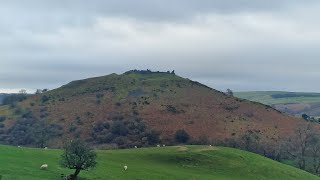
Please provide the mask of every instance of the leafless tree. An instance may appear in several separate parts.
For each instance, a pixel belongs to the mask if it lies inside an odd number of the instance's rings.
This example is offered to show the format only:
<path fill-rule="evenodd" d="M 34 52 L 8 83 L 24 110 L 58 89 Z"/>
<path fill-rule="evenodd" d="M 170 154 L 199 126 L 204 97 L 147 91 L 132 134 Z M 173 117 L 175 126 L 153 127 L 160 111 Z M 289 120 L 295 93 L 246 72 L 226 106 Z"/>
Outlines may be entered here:
<path fill-rule="evenodd" d="M 288 142 L 286 144 L 286 150 L 288 154 L 294 158 L 297 162 L 299 168 L 305 170 L 306 168 L 306 163 L 307 151 L 311 144 L 311 139 L 313 136 L 314 130 L 313 132 L 312 124 L 310 123 L 304 123 L 297 126 L 299 127 L 296 128 L 293 136 L 289 138 Z"/>

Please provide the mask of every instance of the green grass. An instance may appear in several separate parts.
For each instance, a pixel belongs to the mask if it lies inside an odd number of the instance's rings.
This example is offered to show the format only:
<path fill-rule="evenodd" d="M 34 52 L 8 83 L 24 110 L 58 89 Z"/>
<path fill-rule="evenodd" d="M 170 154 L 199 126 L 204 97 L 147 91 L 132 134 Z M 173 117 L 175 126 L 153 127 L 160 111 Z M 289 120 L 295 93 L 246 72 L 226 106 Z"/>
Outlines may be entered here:
<path fill-rule="evenodd" d="M 148 179 L 157 180 L 178 179 L 225 180 L 229 180 L 233 179 L 240 180 L 265 180 L 269 179 L 276 180 L 304 180 L 315 180 L 319 178 L 308 173 L 284 164 L 279 163 L 255 154 L 235 149 L 219 147 L 210 149 L 206 146 L 188 146 L 186 147 L 175 147 L 147 148 L 123 150 L 118 150 L 98 151 L 98 165 L 94 170 L 81 172 L 80 176 L 91 180 L 98 179 L 104 180 L 111 179 Z M 0 146 L 0 173 L 3 177 L 2 180 L 22 180 L 59 179 L 61 173 L 68 174 L 73 172 L 73 171 L 59 167 L 58 163 L 61 152 L 60 150 L 23 148 L 4 146 Z M 49 169 L 45 171 L 39 169 L 40 165 L 45 163 L 49 164 Z M 128 165 L 128 171 L 123 170 L 124 165 Z"/>
<path fill-rule="evenodd" d="M 289 93 L 296 95 L 296 97 L 280 98 L 273 98 L 272 95 L 276 95 L 287 94 L 290 92 L 272 91 L 254 91 L 250 92 L 235 92 L 234 94 L 235 96 L 243 99 L 247 99 L 251 101 L 259 102 L 268 105 L 278 104 L 287 103 L 316 103 L 320 102 L 320 93 L 315 93 L 291 92 Z M 314 97 L 309 97 L 312 96 Z"/>

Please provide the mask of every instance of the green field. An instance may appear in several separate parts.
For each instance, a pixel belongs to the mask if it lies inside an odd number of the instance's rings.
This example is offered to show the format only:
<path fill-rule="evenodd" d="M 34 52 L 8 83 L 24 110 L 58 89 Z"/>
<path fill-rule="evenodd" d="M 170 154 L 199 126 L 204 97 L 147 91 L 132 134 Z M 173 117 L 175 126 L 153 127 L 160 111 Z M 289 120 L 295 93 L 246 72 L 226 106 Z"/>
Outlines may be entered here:
<path fill-rule="evenodd" d="M 112 150 L 98 151 L 98 166 L 93 170 L 88 172 L 84 171 L 80 173 L 80 176 L 92 180 L 99 179 L 103 180 L 112 179 L 126 179 L 130 180 L 141 179 L 163 180 L 172 179 L 188 179 L 229 180 L 233 179 L 240 180 L 261 180 L 265 179 L 280 180 L 292 179 L 301 180 L 315 180 L 319 178 L 308 173 L 295 168 L 263 157 L 255 154 L 235 149 L 220 147 L 196 146 L 178 146 L 174 147 L 148 148 L 121 150 Z M 59 159 L 61 150 L 22 148 L 7 146 L 0 146 L 0 173 L 2 176 L 2 180 L 35 180 L 46 179 L 51 180 L 60 179 L 60 173 L 68 174 L 73 172 L 73 171 L 59 167 Z M 38 169 L 44 162 L 50 166 L 47 171 Z M 128 165 L 128 171 L 123 170 L 124 165 Z"/>
<path fill-rule="evenodd" d="M 295 92 L 291 92 L 271 91 L 253 91 L 249 92 L 235 92 L 234 94 L 235 96 L 243 99 L 247 99 L 251 101 L 259 102 L 268 105 L 278 104 L 293 103 L 319 103 L 320 101 L 320 93 L 313 93 Z M 272 96 L 285 96 L 283 97 L 279 97 L 275 98 Z M 289 95 L 286 98 L 285 95 Z"/>

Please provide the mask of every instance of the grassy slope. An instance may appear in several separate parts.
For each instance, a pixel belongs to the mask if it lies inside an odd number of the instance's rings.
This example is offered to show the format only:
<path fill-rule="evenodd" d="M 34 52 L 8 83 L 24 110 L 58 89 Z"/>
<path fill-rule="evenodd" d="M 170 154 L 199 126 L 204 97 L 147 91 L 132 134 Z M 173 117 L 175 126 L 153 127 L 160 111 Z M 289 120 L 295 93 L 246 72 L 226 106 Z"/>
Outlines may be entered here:
<path fill-rule="evenodd" d="M 311 180 L 319 178 L 303 171 L 268 159 L 261 156 L 235 149 L 218 147 L 218 148 L 203 146 L 188 146 L 186 147 L 178 147 L 152 148 L 121 150 L 98 151 L 98 164 L 97 168 L 88 172 L 84 171 L 79 175 L 91 179 L 216 179 L 223 180 L 233 179 L 242 180 L 277 179 L 286 180 L 294 179 L 301 180 L 306 179 Z M 21 148 L 6 146 L 0 146 L 0 174 L 3 175 L 3 180 L 22 180 L 59 179 L 60 173 L 71 173 L 72 171 L 60 168 L 58 163 L 61 150 L 49 150 L 25 148 Z M 49 163 L 49 171 L 43 171 L 39 170 L 39 166 L 44 163 Z M 125 163 L 128 167 L 128 171 L 123 171 L 122 167 Z"/>
<path fill-rule="evenodd" d="M 302 96 L 298 97 L 282 98 L 272 98 L 271 95 L 276 94 L 285 94 L 289 92 L 270 91 L 253 91 L 251 92 L 236 92 L 233 94 L 237 97 L 250 100 L 253 101 L 258 102 L 269 105 L 275 104 L 290 103 L 315 103 L 320 102 L 320 94 L 318 93 L 297 93 Z M 319 97 L 303 97 L 303 94 L 310 95 L 319 95 Z"/>

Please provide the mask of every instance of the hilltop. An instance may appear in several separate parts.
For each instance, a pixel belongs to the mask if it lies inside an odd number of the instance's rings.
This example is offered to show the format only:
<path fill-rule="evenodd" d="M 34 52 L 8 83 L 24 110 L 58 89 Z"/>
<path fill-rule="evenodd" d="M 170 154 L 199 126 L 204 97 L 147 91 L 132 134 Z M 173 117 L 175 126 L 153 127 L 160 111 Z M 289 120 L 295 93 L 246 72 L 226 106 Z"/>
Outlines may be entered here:
<path fill-rule="evenodd" d="M 92 179 L 193 179 L 197 180 L 210 179 L 228 180 L 232 179 L 243 180 L 266 180 L 270 179 L 277 180 L 316 180 L 320 178 L 293 167 L 286 165 L 280 163 L 252 153 L 230 148 L 201 146 L 177 146 L 175 147 L 147 148 L 137 149 L 98 151 L 97 167 L 90 171 L 82 171 L 80 174 L 81 177 Z M 59 158 L 62 152 L 59 150 L 50 149 L 46 150 L 42 149 L 24 148 L 5 146 L 0 146 L 0 166 L 2 178 L 5 180 L 9 179 L 26 180 L 36 180 L 45 179 L 50 180 L 59 179 L 61 174 L 69 174 L 73 171 L 59 167 Z M 45 171 L 39 169 L 40 165 L 44 163 L 49 164 L 49 169 Z M 123 171 L 124 163 L 128 166 L 128 171 Z"/>
<path fill-rule="evenodd" d="M 230 96 L 194 81 L 177 76 L 174 72 L 161 72 L 141 71 L 133 70 L 120 75 L 115 74 L 75 81 L 53 90 L 32 96 L 28 96 L 27 99 L 11 107 L 7 106 L 1 108 L 0 115 L 6 115 L 0 141 L 11 144 L 21 144 L 41 147 L 46 145 L 59 147 L 66 138 L 81 138 L 95 145 L 105 145 L 109 148 L 123 148 L 137 146 L 147 146 L 160 142 L 168 144 L 176 144 L 174 136 L 178 130 L 183 129 L 190 135 L 190 142 L 204 144 L 231 141 L 241 138 L 247 134 L 259 136 L 260 143 L 268 148 L 293 132 L 296 126 L 304 121 L 283 114 L 269 106 Z"/>

